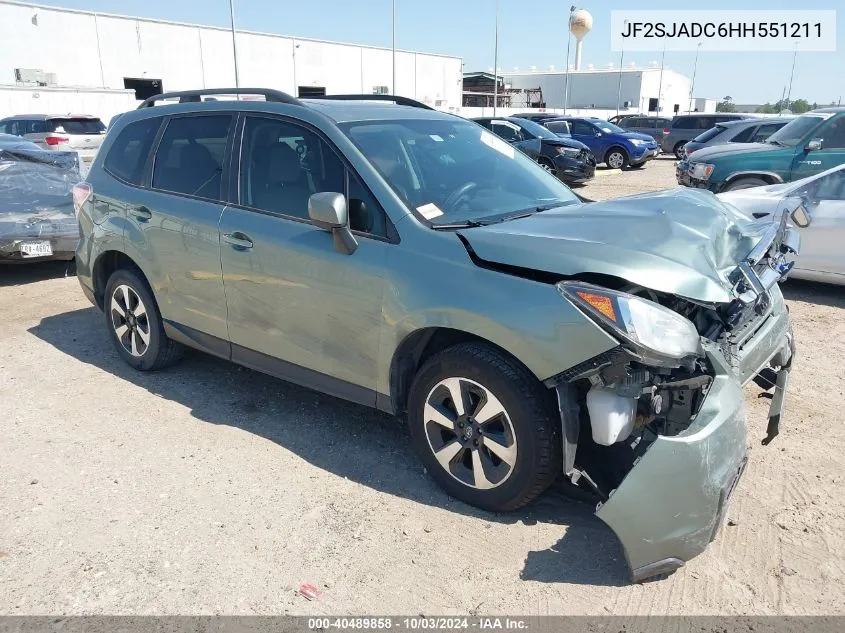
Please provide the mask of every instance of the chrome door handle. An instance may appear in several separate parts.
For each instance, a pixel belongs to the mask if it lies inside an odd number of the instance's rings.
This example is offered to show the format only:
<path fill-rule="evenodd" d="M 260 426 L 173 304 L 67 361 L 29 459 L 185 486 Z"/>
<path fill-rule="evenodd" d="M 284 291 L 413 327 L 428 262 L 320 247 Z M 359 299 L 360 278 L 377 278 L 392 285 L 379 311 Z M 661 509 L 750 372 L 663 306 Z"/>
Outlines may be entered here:
<path fill-rule="evenodd" d="M 147 207 L 143 206 L 138 206 L 132 211 L 138 221 L 143 222 L 149 221 L 152 217 L 152 213 Z"/>
<path fill-rule="evenodd" d="M 244 250 L 251 249 L 254 245 L 253 241 L 245 234 L 236 231 L 232 233 L 222 234 L 221 237 L 223 241 L 233 246 L 237 250 Z"/>

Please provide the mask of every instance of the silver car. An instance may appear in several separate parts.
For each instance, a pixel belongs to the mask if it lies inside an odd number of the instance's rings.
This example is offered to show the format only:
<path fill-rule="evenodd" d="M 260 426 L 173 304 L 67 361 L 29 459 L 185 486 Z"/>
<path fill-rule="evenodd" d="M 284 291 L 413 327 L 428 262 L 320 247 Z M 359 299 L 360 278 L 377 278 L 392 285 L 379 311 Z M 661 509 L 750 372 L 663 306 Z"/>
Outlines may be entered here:
<path fill-rule="evenodd" d="M 785 208 L 792 210 L 801 206 L 807 225 L 801 228 L 801 254 L 790 274 L 791 277 L 838 284 L 845 284 L 845 217 L 845 163 L 813 176 L 788 183 L 726 192 L 717 195 L 724 201 L 730 203 L 751 217 L 760 218 L 780 212 Z"/>
<path fill-rule="evenodd" d="M 93 161 L 105 135 L 106 127 L 99 118 L 89 115 L 66 114 L 62 115 L 28 114 L 13 116 L 0 120 L 0 133 L 10 134 L 22 137 L 47 150 L 75 151 L 79 154 L 80 162 L 87 166 Z"/>

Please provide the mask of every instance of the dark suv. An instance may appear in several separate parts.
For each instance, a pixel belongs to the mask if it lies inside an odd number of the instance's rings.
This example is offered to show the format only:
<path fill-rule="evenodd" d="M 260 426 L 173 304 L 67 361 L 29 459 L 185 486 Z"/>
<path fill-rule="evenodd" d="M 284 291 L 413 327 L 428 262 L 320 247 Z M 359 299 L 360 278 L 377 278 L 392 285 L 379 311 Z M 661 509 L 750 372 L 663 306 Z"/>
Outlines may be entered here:
<path fill-rule="evenodd" d="M 661 150 L 666 153 L 673 153 L 679 160 L 684 157 L 683 148 L 685 144 L 717 124 L 724 122 L 752 118 L 752 115 L 725 113 L 716 114 L 688 114 L 675 116 L 667 133 L 660 142 Z"/>

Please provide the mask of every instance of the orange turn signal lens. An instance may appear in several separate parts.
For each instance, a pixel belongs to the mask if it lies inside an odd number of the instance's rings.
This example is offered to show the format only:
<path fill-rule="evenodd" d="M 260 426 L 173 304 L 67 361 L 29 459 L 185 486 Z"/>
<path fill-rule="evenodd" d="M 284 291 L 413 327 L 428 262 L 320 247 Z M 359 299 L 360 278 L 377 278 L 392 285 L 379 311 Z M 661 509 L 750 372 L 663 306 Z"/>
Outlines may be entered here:
<path fill-rule="evenodd" d="M 576 293 L 581 299 L 615 323 L 617 319 L 613 303 L 611 298 L 605 295 L 583 291 L 577 291 Z"/>

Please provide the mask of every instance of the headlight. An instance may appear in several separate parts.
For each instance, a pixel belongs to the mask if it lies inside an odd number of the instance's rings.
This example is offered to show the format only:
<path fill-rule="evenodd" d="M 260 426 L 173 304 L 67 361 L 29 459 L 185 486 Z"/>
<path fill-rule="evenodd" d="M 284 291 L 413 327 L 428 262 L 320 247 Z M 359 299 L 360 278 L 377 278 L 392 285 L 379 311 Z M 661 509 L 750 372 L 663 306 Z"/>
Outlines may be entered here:
<path fill-rule="evenodd" d="M 699 335 L 693 323 L 677 313 L 654 302 L 632 295 L 578 282 L 563 281 L 555 285 L 560 293 L 606 330 L 619 339 L 622 345 L 645 360 L 658 365 L 677 366 L 682 359 L 702 354 Z"/>
<path fill-rule="evenodd" d="M 638 146 L 646 145 L 647 143 L 648 142 L 642 139 L 629 139 L 629 140 L 633 145 Z"/>
<path fill-rule="evenodd" d="M 556 150 L 559 155 L 575 156 L 580 153 L 580 149 L 561 146 L 556 146 Z"/>
<path fill-rule="evenodd" d="M 708 180 L 714 169 L 714 165 L 705 163 L 694 163 L 691 167 L 691 173 L 692 177 L 702 180 Z"/>

